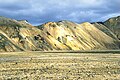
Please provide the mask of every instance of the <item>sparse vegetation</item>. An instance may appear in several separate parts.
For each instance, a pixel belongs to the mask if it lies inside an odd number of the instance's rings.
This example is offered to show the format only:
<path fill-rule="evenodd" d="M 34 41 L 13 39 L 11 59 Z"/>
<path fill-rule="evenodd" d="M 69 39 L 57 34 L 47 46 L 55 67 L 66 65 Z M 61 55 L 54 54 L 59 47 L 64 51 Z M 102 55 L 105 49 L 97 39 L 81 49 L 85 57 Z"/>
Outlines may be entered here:
<path fill-rule="evenodd" d="M 18 53 L 1 53 L 0 56 L 0 79 L 3 80 L 27 80 L 31 79 L 36 80 L 119 80 L 120 78 L 120 54 L 114 54 L 102 53 L 96 54 L 88 53 L 90 54 L 74 53 L 53 53 L 27 52 L 20 52 Z"/>

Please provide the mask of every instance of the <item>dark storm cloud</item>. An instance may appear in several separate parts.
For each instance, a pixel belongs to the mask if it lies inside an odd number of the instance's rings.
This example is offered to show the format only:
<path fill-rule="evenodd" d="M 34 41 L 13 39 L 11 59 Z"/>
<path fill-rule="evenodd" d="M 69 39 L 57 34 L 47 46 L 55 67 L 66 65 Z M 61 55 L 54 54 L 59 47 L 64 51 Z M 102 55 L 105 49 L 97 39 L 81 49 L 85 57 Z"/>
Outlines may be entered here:
<path fill-rule="evenodd" d="M 6 0 L 2 1 L 0 0 L 0 15 L 20 20 L 21 19 L 27 19 L 30 23 L 35 24 L 39 24 L 44 23 L 50 21 L 68 20 L 76 22 L 82 22 L 87 21 L 91 22 L 98 21 L 103 21 L 109 18 L 110 17 L 116 16 L 120 15 L 120 0 L 86 0 Z"/>

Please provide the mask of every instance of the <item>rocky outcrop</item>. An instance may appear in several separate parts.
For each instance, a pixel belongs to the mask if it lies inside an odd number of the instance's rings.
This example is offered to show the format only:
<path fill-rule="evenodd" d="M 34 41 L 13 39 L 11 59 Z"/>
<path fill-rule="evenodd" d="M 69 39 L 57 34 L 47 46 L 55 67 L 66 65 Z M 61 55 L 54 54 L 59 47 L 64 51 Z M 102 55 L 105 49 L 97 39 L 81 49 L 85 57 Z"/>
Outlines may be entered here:
<path fill-rule="evenodd" d="M 111 49 L 119 49 L 119 42 L 118 38 L 119 38 L 114 32 L 103 24 L 99 23 L 95 23 L 91 24 L 92 23 L 87 22 L 80 24 L 75 23 L 70 21 L 49 22 L 39 26 L 35 27 L 33 26 L 25 20 L 19 21 L 3 17 L 0 17 L 0 51 L 33 51 L 58 50 L 86 50 Z"/>

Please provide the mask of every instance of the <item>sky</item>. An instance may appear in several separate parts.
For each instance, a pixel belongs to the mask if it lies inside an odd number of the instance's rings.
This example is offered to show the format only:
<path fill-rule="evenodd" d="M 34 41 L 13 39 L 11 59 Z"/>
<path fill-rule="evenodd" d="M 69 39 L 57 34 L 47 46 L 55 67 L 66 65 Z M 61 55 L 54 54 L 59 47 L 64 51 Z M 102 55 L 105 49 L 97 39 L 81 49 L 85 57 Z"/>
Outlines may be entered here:
<path fill-rule="evenodd" d="M 84 22 L 89 22 L 104 21 L 111 17 L 120 16 L 120 0 L 0 0 L 0 16 L 2 16 L 18 20 L 26 20 L 31 23 L 31 24 L 36 25 L 42 24 L 51 21 L 56 21 L 67 20 L 79 23 Z"/>

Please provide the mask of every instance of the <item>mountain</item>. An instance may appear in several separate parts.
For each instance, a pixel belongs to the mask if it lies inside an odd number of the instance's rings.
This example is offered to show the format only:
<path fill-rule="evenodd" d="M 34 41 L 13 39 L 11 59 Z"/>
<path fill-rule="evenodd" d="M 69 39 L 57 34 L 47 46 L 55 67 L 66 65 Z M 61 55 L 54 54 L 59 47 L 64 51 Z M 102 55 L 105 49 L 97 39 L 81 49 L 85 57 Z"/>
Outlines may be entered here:
<path fill-rule="evenodd" d="M 113 28 L 111 28 L 113 24 L 114 23 L 109 22 L 109 20 L 108 20 L 103 23 L 97 23 L 99 22 L 93 23 L 86 22 L 80 24 L 69 21 L 50 22 L 46 23 L 36 27 L 31 25 L 27 20 L 20 20 L 18 21 L 16 20 L 3 17 L 0 17 L 0 52 L 3 52 L 8 51 L 6 52 L 15 51 L 41 51 L 60 50 L 99 50 L 104 49 L 102 50 L 111 49 L 119 49 L 120 45 L 119 39 L 119 31 L 117 31 L 118 33 L 114 32 L 115 29 L 119 27 L 119 24 Z M 119 23 L 120 19 L 116 22 Z"/>
<path fill-rule="evenodd" d="M 46 47 L 44 49 L 46 49 L 48 45 L 46 45 L 47 43 L 46 44 L 42 44 L 43 40 L 36 40 L 35 36 L 36 37 L 37 35 L 38 37 L 41 32 L 41 30 L 39 30 L 39 29 L 35 27 L 30 24 L 23 21 L 19 21 L 11 19 L 6 18 L 4 17 L 0 17 L 0 51 L 22 51 L 20 50 L 25 51 L 30 51 L 39 50 L 43 50 L 38 47 L 43 45 L 44 46 Z"/>
<path fill-rule="evenodd" d="M 116 17 L 111 18 L 104 22 L 104 25 L 108 28 L 116 35 L 119 40 L 120 40 L 120 16 Z"/>

